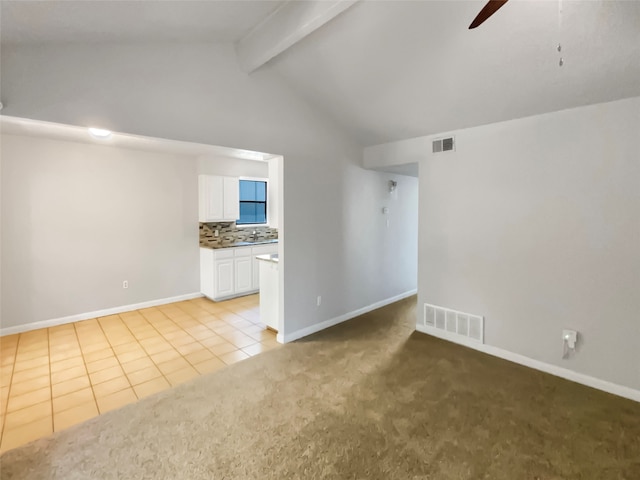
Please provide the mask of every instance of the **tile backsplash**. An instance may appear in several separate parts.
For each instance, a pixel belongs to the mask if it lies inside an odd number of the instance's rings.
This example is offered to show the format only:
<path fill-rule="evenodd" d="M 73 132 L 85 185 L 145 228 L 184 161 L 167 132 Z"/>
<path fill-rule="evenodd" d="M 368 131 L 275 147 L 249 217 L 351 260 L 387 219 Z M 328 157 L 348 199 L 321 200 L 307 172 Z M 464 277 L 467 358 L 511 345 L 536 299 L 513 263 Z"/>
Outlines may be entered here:
<path fill-rule="evenodd" d="M 212 248 L 220 248 L 229 246 L 236 242 L 245 241 L 249 240 L 255 230 L 259 239 L 278 239 L 278 229 L 265 226 L 259 226 L 241 227 L 237 226 L 235 222 L 225 222 L 223 223 L 199 223 L 199 230 L 200 246 Z M 219 231 L 219 236 L 215 237 L 215 230 Z"/>

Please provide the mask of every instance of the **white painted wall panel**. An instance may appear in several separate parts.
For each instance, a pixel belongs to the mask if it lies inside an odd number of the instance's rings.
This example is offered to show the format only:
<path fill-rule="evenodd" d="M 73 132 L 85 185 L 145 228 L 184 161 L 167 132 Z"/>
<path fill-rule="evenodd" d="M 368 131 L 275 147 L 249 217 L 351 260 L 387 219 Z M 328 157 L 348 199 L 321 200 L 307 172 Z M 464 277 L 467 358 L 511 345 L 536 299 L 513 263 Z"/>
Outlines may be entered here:
<path fill-rule="evenodd" d="M 0 146 L 2 177 L 2 324 L 3 328 L 131 304 L 198 292 L 199 263 L 197 178 L 194 158 L 21 136 L 2 135 Z M 129 289 L 122 289 L 123 280 L 129 280 Z"/>
<path fill-rule="evenodd" d="M 362 150 L 327 118 L 295 95 L 267 65 L 249 77 L 239 69 L 232 46 L 201 43 L 168 43 L 125 45 L 38 45 L 21 47 L 3 46 L 1 72 L 4 114 L 76 125 L 94 125 L 122 132 L 268 152 L 284 156 L 284 178 L 278 189 L 284 204 L 284 215 L 278 219 L 283 235 L 284 254 L 280 264 L 284 277 L 284 310 L 286 332 L 293 332 L 416 288 L 417 182 L 413 179 L 406 182 L 395 205 L 390 205 L 392 229 L 385 229 L 380 210 L 388 194 L 386 182 L 395 175 L 363 170 L 361 163 Z M 194 171 L 193 198 L 193 221 L 197 223 L 197 176 Z M 197 269 L 197 239 L 193 239 L 194 263 Z M 322 307 L 316 308 L 317 294 L 323 295 Z M 3 244 L 3 259 L 12 252 Z M 76 275 L 74 266 L 69 274 Z"/>
<path fill-rule="evenodd" d="M 453 132 L 456 137 L 456 152 L 439 155 L 429 154 L 420 166 L 419 304 L 431 303 L 485 316 L 485 343 L 538 360 L 636 389 L 640 388 L 640 321 L 640 161 L 640 98 L 618 101 Z M 562 361 L 562 328 L 578 329 L 581 339 L 576 356 Z"/>

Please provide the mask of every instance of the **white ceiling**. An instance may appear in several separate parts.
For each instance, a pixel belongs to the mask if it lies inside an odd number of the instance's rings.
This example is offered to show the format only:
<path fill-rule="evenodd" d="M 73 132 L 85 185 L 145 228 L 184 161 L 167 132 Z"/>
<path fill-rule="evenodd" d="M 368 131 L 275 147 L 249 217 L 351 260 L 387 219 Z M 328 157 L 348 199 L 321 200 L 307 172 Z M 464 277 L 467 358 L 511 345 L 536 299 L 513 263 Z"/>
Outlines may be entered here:
<path fill-rule="evenodd" d="M 486 0 L 451 0 L 389 1 L 362 0 L 272 60 L 267 66 L 318 109 L 325 112 L 363 145 L 372 145 L 622 98 L 640 95 L 640 0 L 561 0 L 563 11 L 561 25 L 558 13 L 559 0 L 511 0 L 480 28 L 469 32 L 467 27 Z M 0 1 L 2 43 L 177 41 L 199 40 L 235 42 L 279 7 L 282 1 Z M 558 67 L 557 42 L 562 41 L 565 66 Z"/>
<path fill-rule="evenodd" d="M 273 60 L 272 67 L 314 106 L 324 110 L 365 145 L 371 145 L 606 101 L 640 95 L 640 0 L 615 1 L 562 1 L 563 13 L 560 27 L 558 15 L 559 0 L 511 0 L 481 27 L 470 31 L 467 27 L 486 1 L 362 1 Z M 556 47 L 559 41 L 563 43 L 565 65 L 560 69 Z"/>
<path fill-rule="evenodd" d="M 254 1 L 176 0 L 124 0 L 10 1 L 2 0 L 1 5 L 1 20 L 2 42 L 23 44 L 81 42 L 182 41 L 205 40 L 223 42 L 235 42 L 278 7 L 283 1 L 258 0 Z"/>
<path fill-rule="evenodd" d="M 88 128 L 29 119 L 13 117 L 2 115 L 0 119 L 0 130 L 2 134 L 27 136 L 89 144 L 101 145 L 152 152 L 168 153 L 198 157 L 202 156 L 259 161 L 266 161 L 277 156 L 266 153 L 219 146 L 136 135 L 114 132 L 108 138 L 96 138 L 90 135 Z"/>

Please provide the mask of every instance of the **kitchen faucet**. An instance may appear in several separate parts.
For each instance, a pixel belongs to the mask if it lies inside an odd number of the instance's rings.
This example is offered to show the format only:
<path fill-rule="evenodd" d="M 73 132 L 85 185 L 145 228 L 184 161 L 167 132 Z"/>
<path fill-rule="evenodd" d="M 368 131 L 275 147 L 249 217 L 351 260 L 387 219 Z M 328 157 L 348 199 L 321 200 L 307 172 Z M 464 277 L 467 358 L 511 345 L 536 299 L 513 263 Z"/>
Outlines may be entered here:
<path fill-rule="evenodd" d="M 252 240 L 256 241 L 257 239 L 258 241 L 258 235 L 256 230 L 253 230 L 252 235 Z"/>

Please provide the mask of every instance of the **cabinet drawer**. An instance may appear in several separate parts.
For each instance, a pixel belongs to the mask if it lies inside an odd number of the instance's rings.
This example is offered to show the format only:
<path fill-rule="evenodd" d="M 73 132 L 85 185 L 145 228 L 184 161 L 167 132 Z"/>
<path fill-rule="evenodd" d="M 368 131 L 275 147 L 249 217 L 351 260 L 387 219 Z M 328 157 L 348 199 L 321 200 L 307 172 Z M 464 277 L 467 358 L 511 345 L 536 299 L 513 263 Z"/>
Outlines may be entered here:
<path fill-rule="evenodd" d="M 242 247 L 237 247 L 233 248 L 235 257 L 238 257 L 251 256 L 252 250 L 253 249 L 249 246 L 246 246 Z"/>
<path fill-rule="evenodd" d="M 260 246 L 256 246 L 252 247 L 252 254 L 253 256 L 258 255 L 276 253 L 278 253 L 278 244 L 276 244 L 278 243 Z"/>
<path fill-rule="evenodd" d="M 214 258 L 215 260 L 227 258 L 233 258 L 234 254 L 233 250 L 236 250 L 233 248 L 225 248 L 221 249 L 215 249 L 213 253 L 214 253 Z"/>

